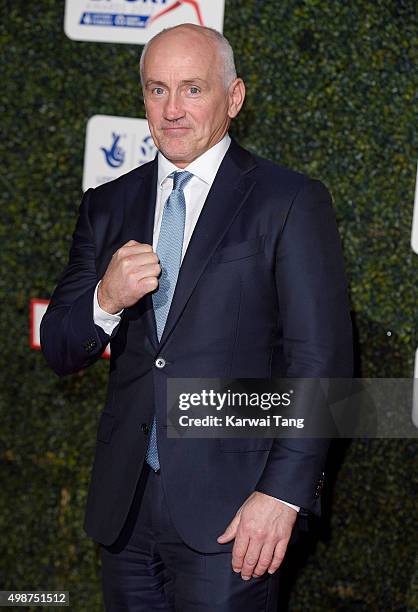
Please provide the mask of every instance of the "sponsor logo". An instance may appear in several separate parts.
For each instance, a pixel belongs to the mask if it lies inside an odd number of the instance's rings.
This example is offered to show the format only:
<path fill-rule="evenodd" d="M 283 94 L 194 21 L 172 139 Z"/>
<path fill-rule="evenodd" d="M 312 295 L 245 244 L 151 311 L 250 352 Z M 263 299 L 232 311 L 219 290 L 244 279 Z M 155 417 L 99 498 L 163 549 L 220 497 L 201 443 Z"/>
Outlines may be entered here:
<path fill-rule="evenodd" d="M 144 137 L 140 146 L 140 152 L 139 165 L 146 163 L 154 158 L 157 151 L 157 149 L 151 136 L 149 135 Z"/>
<path fill-rule="evenodd" d="M 125 157 L 125 152 L 123 148 L 119 144 L 120 139 L 121 135 L 113 132 L 112 137 L 113 141 L 111 146 L 108 150 L 104 147 L 101 147 L 101 150 L 104 154 L 106 162 L 110 167 L 115 168 L 119 168 L 124 163 Z"/>
<path fill-rule="evenodd" d="M 150 25 L 165 15 L 173 12 L 184 4 L 189 5 L 193 8 L 196 20 L 199 25 L 205 26 L 198 0 L 177 0 L 172 4 L 158 11 L 156 14 L 152 14 L 152 10 L 155 9 L 155 5 L 166 5 L 168 0 L 153 0 L 151 3 L 146 0 L 140 0 L 141 11 L 148 8 L 149 13 L 143 14 L 134 14 L 84 11 L 80 17 L 79 25 L 118 27 L 123 27 L 144 28 Z M 126 0 L 124 2 L 137 3 L 139 0 Z M 103 2 L 102 0 L 96 0 L 96 2 Z M 104 0 L 106 2 L 112 1 L 110 0 Z"/>
<path fill-rule="evenodd" d="M 190 5 L 194 10 L 195 17 L 199 25 L 203 26 L 207 25 L 204 22 L 200 8 L 198 0 L 178 0 L 173 4 L 162 10 L 150 18 L 149 23 L 153 23 L 163 16 L 179 8 L 183 5 Z"/>
<path fill-rule="evenodd" d="M 149 131 L 148 122 L 144 119 L 102 115 L 95 115 L 89 119 L 87 126 L 84 162 L 83 185 L 83 190 L 111 181 L 141 165 L 154 159 L 157 151 Z"/>
<path fill-rule="evenodd" d="M 66 0 L 64 26 L 64 30 L 68 37 L 74 40 L 88 40 L 102 42 L 116 42 L 132 44 L 144 44 L 157 33 L 166 28 L 183 23 L 193 23 L 214 28 L 222 32 L 223 25 L 224 5 L 225 0 Z"/>

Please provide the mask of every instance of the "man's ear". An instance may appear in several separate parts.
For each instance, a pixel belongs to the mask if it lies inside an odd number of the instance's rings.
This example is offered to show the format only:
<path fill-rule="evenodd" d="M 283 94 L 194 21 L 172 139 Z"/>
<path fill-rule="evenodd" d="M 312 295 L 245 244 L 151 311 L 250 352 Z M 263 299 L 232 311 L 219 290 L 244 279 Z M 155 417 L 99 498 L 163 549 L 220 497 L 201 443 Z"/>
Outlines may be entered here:
<path fill-rule="evenodd" d="M 228 116 L 232 119 L 236 117 L 240 111 L 243 105 L 245 98 L 245 84 L 241 78 L 238 78 L 233 81 L 229 88 L 228 95 L 229 102 L 228 107 Z"/>

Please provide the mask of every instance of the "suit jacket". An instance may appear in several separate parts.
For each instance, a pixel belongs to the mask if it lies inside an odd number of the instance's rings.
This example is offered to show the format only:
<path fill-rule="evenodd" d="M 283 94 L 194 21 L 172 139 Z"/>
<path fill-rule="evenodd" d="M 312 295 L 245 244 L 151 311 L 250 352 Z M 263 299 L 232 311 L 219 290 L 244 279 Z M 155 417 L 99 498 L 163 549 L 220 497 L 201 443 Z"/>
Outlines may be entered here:
<path fill-rule="evenodd" d="M 171 439 L 166 434 L 166 382 L 168 377 L 225 378 L 313 377 L 349 377 L 352 373 L 352 348 L 351 325 L 341 247 L 330 195 L 322 183 L 251 154 L 233 141 L 219 169 L 196 226 L 182 264 L 168 318 L 160 343 L 157 338 L 151 294 L 123 312 L 121 323 L 110 338 L 111 354 L 107 399 L 98 424 L 96 450 L 87 502 L 84 529 L 94 540 L 107 545 L 114 543 L 127 517 L 144 460 L 152 418 L 156 414 L 161 475 L 174 525 L 184 541 L 192 548 L 209 553 L 226 549 L 216 541 L 245 499 L 256 489 L 300 506 L 303 512 L 320 513 L 320 493 L 328 440 L 309 439 Z M 93 297 L 96 284 L 103 276 L 114 252 L 130 239 L 152 244 L 157 177 L 157 159 L 107 184 L 87 191 L 83 197 L 67 266 L 55 290 L 41 325 L 41 347 L 50 366 L 60 375 L 72 373 L 91 365 L 100 357 L 110 337 L 93 322 Z"/>

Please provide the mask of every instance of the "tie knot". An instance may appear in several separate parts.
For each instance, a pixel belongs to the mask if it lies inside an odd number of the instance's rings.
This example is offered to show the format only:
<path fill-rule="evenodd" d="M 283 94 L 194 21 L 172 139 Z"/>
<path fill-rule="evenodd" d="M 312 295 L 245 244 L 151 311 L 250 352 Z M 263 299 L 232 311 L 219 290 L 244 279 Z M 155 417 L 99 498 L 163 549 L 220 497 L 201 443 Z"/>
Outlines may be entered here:
<path fill-rule="evenodd" d="M 187 171 L 175 171 L 170 175 L 173 179 L 173 191 L 183 191 L 184 188 L 193 176 L 193 174 Z"/>

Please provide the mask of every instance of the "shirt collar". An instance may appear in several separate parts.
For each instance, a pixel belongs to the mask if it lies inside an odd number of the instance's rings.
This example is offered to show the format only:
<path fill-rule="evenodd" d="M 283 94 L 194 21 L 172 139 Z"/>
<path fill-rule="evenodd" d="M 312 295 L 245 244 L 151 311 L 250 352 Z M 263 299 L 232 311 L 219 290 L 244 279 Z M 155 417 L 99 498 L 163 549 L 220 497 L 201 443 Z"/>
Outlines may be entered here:
<path fill-rule="evenodd" d="M 190 172 L 206 183 L 211 186 L 214 180 L 220 165 L 230 145 L 231 141 L 229 134 L 225 134 L 221 141 L 220 141 L 197 158 L 184 169 Z M 172 172 L 180 170 L 177 166 L 170 161 L 159 151 L 158 154 L 158 184 L 160 188 L 166 179 Z"/>

